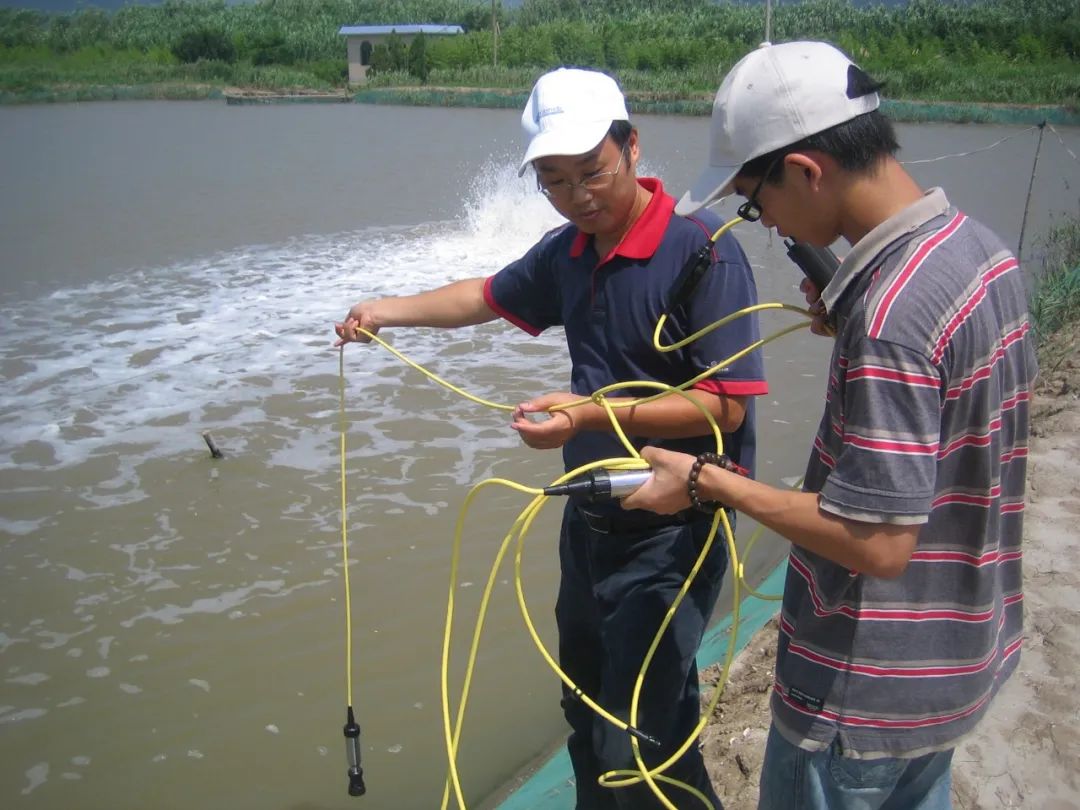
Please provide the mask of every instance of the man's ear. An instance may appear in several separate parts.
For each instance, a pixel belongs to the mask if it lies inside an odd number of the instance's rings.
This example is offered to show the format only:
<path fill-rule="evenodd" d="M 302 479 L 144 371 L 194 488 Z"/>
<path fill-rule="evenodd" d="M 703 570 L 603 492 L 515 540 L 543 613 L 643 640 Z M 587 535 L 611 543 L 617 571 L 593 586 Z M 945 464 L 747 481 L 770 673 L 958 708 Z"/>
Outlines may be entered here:
<path fill-rule="evenodd" d="M 638 132 L 636 127 L 631 129 L 626 145 L 627 151 L 631 165 L 636 168 L 637 163 L 640 157 L 640 150 Z"/>
<path fill-rule="evenodd" d="M 819 153 L 793 152 L 785 156 L 784 161 L 790 173 L 789 175 L 803 178 L 811 190 L 816 191 L 820 189 L 825 166 Z"/>

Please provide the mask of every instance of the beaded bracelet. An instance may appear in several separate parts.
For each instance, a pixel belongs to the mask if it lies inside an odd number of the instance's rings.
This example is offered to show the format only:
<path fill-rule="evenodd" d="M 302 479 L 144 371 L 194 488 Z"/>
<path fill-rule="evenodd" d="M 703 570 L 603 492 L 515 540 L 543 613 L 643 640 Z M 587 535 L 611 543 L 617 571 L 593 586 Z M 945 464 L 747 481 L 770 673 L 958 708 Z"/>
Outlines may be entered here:
<path fill-rule="evenodd" d="M 689 499 L 694 508 L 707 513 L 713 513 L 717 509 L 723 506 L 719 501 L 700 501 L 698 494 L 698 480 L 702 467 L 706 464 L 711 464 L 732 472 L 748 477 L 749 471 L 733 462 L 728 456 L 709 452 L 699 454 L 690 469 L 687 483 Z"/>

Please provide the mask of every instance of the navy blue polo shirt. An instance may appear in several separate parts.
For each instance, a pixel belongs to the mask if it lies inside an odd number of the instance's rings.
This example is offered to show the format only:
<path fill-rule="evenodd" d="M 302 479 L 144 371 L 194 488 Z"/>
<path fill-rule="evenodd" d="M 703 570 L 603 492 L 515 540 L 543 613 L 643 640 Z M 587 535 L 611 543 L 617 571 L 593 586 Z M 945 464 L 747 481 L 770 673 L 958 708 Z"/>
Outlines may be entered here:
<path fill-rule="evenodd" d="M 756 315 L 739 318 L 679 350 L 660 354 L 651 343 L 674 281 L 687 260 L 717 231 L 722 222 L 708 210 L 687 218 L 674 214 L 675 199 L 666 193 L 658 178 L 639 178 L 640 185 L 653 193 L 649 204 L 619 244 L 603 259 L 595 252 L 593 239 L 569 223 L 549 232 L 521 258 L 487 279 L 484 291 L 486 302 L 497 314 L 534 336 L 557 325 L 564 327 L 572 365 L 570 391 L 585 396 L 612 383 L 647 380 L 679 385 L 760 338 Z M 661 341 L 666 345 L 674 343 L 732 312 L 757 303 L 756 290 L 748 262 L 738 242 L 727 233 L 714 245 L 714 264 L 701 281 L 690 301 L 670 314 Z M 754 351 L 694 386 L 719 395 L 750 396 L 767 393 L 761 351 Z M 597 459 L 627 456 L 617 437 L 610 431 L 580 431 L 562 449 L 567 471 Z M 734 432 L 723 436 L 725 452 L 741 465 L 753 469 L 755 443 L 753 398 L 749 399 L 744 423 Z M 628 436 L 637 448 L 649 444 L 692 454 L 715 450 L 715 440 L 710 436 L 663 440 Z M 657 389 L 641 387 L 621 389 L 612 396 L 651 396 Z M 546 392 L 560 387 L 542 386 Z"/>

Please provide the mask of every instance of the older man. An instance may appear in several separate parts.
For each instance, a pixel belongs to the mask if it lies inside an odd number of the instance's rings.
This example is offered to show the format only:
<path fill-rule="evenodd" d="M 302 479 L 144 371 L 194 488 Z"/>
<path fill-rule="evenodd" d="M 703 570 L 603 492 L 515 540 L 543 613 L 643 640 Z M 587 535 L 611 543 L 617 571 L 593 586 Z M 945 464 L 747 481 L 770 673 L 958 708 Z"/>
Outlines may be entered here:
<path fill-rule="evenodd" d="M 547 393 L 517 407 L 511 427 L 533 448 L 562 448 L 567 470 L 598 459 L 626 456 L 603 409 L 595 404 L 556 411 L 538 422 L 527 418 L 615 383 L 641 380 L 680 385 L 759 337 L 754 318 L 741 318 L 685 349 L 661 355 L 652 346 L 653 329 L 668 305 L 670 289 L 686 261 L 708 242 L 720 223 L 711 213 L 688 218 L 674 214 L 675 201 L 657 179 L 636 177 L 641 147 L 619 88 L 611 78 L 594 70 L 558 69 L 538 79 L 521 119 L 529 140 L 520 170 L 534 169 L 539 190 L 569 222 L 547 234 L 521 258 L 489 278 L 469 279 L 416 295 L 359 302 L 336 327 L 341 340 L 359 339 L 357 328 L 373 332 L 387 326 L 458 327 L 502 318 L 534 335 L 550 327 L 564 327 L 572 365 L 570 390 Z M 627 721 L 634 685 L 650 642 L 708 537 L 709 517 L 689 509 L 670 515 L 622 511 L 616 504 L 567 503 L 560 538 L 561 581 L 556 612 L 561 666 L 581 691 Z M 662 744 L 658 750 L 642 745 L 646 763 L 664 762 L 691 733 L 699 717 L 696 652 L 717 597 L 727 561 L 724 545 L 716 542 L 657 651 L 644 684 L 635 725 Z M 568 744 L 581 809 L 662 807 L 646 785 L 610 790 L 597 785 L 602 772 L 634 767 L 629 735 L 595 716 L 571 689 L 564 689 L 563 709 L 572 729 Z M 756 353 L 700 382 L 690 393 L 720 424 L 728 453 L 745 466 L 752 466 L 754 447 L 753 396 L 767 392 L 760 357 Z M 694 299 L 670 313 L 671 334 L 689 335 L 725 314 L 756 303 L 756 292 L 745 256 L 733 238 L 724 235 L 712 247 L 712 264 Z M 649 445 L 696 453 L 710 449 L 709 426 L 699 410 L 679 395 L 614 411 L 624 431 L 638 447 Z M 697 747 L 693 745 L 666 773 L 698 789 L 719 808 Z M 655 389 L 640 388 L 627 395 L 651 395 Z M 683 793 L 672 800 L 682 807 L 689 798 Z"/>

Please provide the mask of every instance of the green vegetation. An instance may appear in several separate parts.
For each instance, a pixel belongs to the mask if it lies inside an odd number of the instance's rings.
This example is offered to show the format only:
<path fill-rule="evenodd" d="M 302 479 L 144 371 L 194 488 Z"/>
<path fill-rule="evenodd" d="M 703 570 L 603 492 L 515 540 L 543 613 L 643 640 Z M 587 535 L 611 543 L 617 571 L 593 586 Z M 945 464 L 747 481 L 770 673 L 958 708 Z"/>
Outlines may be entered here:
<path fill-rule="evenodd" d="M 273 0 L 227 5 L 221 0 L 168 0 L 159 6 L 128 5 L 110 14 L 89 6 L 67 14 L 0 8 L 0 98 L 14 100 L 46 97 L 51 92 L 98 86 L 173 85 L 211 89 L 230 85 L 268 89 L 343 87 L 346 80 L 345 44 L 338 28 L 349 24 L 460 23 L 468 33 L 374 49 L 375 85 L 402 84 L 524 90 L 542 71 L 561 64 L 601 67 L 615 74 L 627 90 L 660 101 L 710 97 L 727 68 L 764 38 L 764 5 L 715 0 L 526 0 L 518 9 L 499 8 L 498 63 L 495 67 L 490 0 Z M 870 72 L 887 81 L 887 96 L 897 99 L 1063 105 L 1080 111 L 1080 5 L 1074 0 L 947 0 L 911 0 L 907 6 L 854 8 L 848 0 L 809 0 L 775 6 L 772 40 L 828 39 L 853 55 Z"/>
<path fill-rule="evenodd" d="M 1066 329 L 1075 330 L 1080 322 L 1080 217 L 1070 217 L 1051 228 L 1044 240 L 1046 252 L 1041 268 L 1036 277 L 1030 303 L 1031 314 L 1038 338 L 1042 363 L 1046 366 L 1053 363 L 1056 357 L 1054 337 Z"/>

